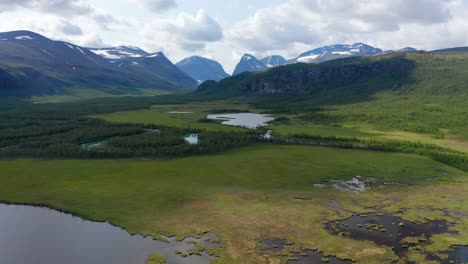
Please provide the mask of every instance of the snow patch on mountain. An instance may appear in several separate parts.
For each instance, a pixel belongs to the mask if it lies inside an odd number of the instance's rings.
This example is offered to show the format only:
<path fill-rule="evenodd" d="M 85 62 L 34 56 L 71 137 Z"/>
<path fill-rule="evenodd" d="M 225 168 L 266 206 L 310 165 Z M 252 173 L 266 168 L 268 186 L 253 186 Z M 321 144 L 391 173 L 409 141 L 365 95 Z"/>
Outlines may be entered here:
<path fill-rule="evenodd" d="M 64 42 L 64 44 L 70 48 L 71 49 L 75 49 L 74 46 L 73 46 L 70 44 Z"/>
<path fill-rule="evenodd" d="M 104 58 L 108 59 L 112 59 L 116 60 L 121 58 L 121 56 L 111 54 L 106 50 L 93 50 L 91 51 L 98 55 Z"/>
<path fill-rule="evenodd" d="M 20 40 L 33 40 L 35 39 L 27 35 L 23 35 L 25 36 L 19 36 L 15 37 L 15 39 Z"/>
<path fill-rule="evenodd" d="M 84 55 L 86 55 L 86 54 L 81 48 L 77 47 L 76 47 L 78 50 L 79 51 Z"/>
<path fill-rule="evenodd" d="M 297 61 L 302 63 L 306 63 L 310 61 L 314 61 L 313 60 L 320 56 L 320 54 L 314 54 L 312 55 L 305 56 L 303 57 L 299 57 L 297 60 Z"/>
<path fill-rule="evenodd" d="M 332 54 L 345 55 L 352 55 L 352 53 L 360 52 L 359 51 L 358 49 L 357 52 L 354 48 L 353 50 L 347 51 L 336 51 L 332 52 Z"/>
<path fill-rule="evenodd" d="M 379 55 L 384 53 L 382 50 L 363 43 L 357 43 L 352 45 L 342 44 L 321 47 L 304 53 L 300 55 L 296 58 L 287 63 L 295 63 L 299 62 L 304 63 L 319 63 L 334 59 L 355 56 L 372 56 Z"/>
<path fill-rule="evenodd" d="M 146 56 L 150 54 L 147 52 L 137 47 L 131 46 L 118 46 L 120 47 L 102 48 L 90 48 L 91 51 L 96 54 L 104 58 L 112 61 L 113 60 L 117 60 L 131 58 L 141 58 Z"/>
<path fill-rule="evenodd" d="M 279 55 L 274 55 L 261 59 L 260 61 L 264 63 L 268 68 L 271 68 L 283 65 L 286 63 L 286 59 Z"/>

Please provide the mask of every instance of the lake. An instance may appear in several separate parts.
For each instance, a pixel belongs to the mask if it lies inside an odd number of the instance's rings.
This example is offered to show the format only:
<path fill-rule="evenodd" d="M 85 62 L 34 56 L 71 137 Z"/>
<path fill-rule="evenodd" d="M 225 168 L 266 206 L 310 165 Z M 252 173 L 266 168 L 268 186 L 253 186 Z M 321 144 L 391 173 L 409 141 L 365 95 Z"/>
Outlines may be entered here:
<path fill-rule="evenodd" d="M 206 116 L 208 119 L 217 120 L 223 120 L 222 124 L 226 125 L 246 127 L 246 128 L 253 129 L 264 126 L 268 126 L 268 122 L 275 120 L 275 118 L 269 115 L 249 113 L 236 113 L 232 114 L 214 114 Z"/>
<path fill-rule="evenodd" d="M 184 257 L 175 254 L 175 249 L 185 253 L 196 247 L 188 241 L 195 241 L 209 247 L 215 247 L 216 243 L 207 241 L 218 240 L 214 234 L 208 233 L 199 239 L 187 238 L 182 241 L 177 241 L 173 238 L 168 238 L 169 243 L 138 235 L 132 236 L 125 230 L 107 223 L 87 221 L 72 215 L 41 207 L 10 205 L 0 204 L 0 249 L 1 263 L 16 264 L 32 263 L 37 264 L 100 264 L 105 263 L 120 264 L 139 263 L 144 264 L 149 255 L 158 252 L 165 256 L 168 264 L 205 264 L 209 263 L 210 256 L 206 253 Z"/>

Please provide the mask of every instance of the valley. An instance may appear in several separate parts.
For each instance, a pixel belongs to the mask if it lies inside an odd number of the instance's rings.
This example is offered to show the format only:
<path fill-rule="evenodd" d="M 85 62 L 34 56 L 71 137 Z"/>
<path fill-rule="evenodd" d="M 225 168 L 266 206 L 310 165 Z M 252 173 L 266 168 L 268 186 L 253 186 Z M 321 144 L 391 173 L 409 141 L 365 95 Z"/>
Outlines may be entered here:
<path fill-rule="evenodd" d="M 9 230 L 16 220 L 26 226 L 43 224 L 52 231 L 40 233 L 31 241 L 29 261 L 34 261 L 39 254 L 53 258 L 70 256 L 78 263 L 87 262 L 82 257 L 88 253 L 96 258 L 89 262 L 120 261 L 124 255 L 132 262 L 181 264 L 188 263 L 267 263 L 271 264 L 318 263 L 431 263 L 465 263 L 467 258 L 468 232 L 468 114 L 467 110 L 468 54 L 463 52 L 429 52 L 412 50 L 386 51 L 363 44 L 327 46 L 304 53 L 292 60 L 274 55 L 258 60 L 252 55 L 243 55 L 232 77 L 214 60 L 193 56 L 174 64 L 161 52 L 152 53 L 130 46 L 88 49 L 25 32 L 1 33 L 0 47 L 18 46 L 26 53 L 20 58 L 0 53 L 0 71 L 2 96 L 0 100 L 0 211 L 9 217 L 9 225 L 0 225 L 0 230 Z M 73 244 L 65 238 L 61 254 L 46 253 L 40 242 L 60 227 L 47 225 L 56 221 L 68 227 L 66 231 L 83 230 L 83 237 L 73 232 L 68 235 L 81 241 L 80 251 L 65 253 Z M 37 52 L 44 42 L 71 57 L 63 62 Z M 16 261 L 19 255 L 0 235 L 0 250 Z M 71 66 L 75 64 L 88 67 L 79 79 Z M 4 232 L 22 246 L 28 234 L 20 236 Z M 102 231 L 103 236 L 115 238 L 107 244 L 94 235 Z M 24 65 L 32 66 L 38 75 L 32 73 Z M 30 38 L 17 39 L 19 33 Z M 115 245 L 119 252 L 108 249 Z"/>

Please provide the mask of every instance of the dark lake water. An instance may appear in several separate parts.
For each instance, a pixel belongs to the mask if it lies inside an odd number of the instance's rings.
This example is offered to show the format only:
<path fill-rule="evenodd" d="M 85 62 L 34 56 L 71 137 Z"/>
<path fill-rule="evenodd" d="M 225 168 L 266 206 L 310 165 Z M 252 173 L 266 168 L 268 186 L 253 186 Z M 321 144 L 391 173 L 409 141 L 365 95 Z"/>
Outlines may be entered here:
<path fill-rule="evenodd" d="M 202 253 L 202 256 L 194 255 L 184 257 L 175 254 L 175 250 L 179 250 L 185 253 L 194 248 L 195 244 L 188 242 L 191 241 L 203 244 L 208 247 L 213 247 L 217 244 L 210 241 L 218 239 L 214 234 L 208 233 L 199 239 L 188 238 L 182 241 L 177 241 L 173 238 L 168 238 L 169 243 L 138 235 L 132 236 L 125 230 L 107 223 L 102 223 L 89 221 L 50 209 L 37 207 L 0 204 L 0 263 L 11 264 L 101 264 L 105 263 L 120 264 L 144 264 L 150 254 L 158 252 L 165 256 L 168 264 L 204 264 L 209 263 L 210 256 L 206 253 Z"/>

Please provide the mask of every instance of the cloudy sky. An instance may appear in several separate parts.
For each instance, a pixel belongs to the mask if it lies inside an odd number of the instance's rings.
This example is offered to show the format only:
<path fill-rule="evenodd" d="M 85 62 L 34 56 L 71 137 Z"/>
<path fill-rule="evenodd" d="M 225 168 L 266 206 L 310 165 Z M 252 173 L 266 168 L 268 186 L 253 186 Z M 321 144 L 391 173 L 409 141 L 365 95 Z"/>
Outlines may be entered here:
<path fill-rule="evenodd" d="M 301 53 L 319 46 L 332 44 L 364 42 L 385 49 L 395 49 L 410 46 L 420 49 L 432 49 L 468 45 L 468 0 L 221 0 L 0 0 L 0 31 L 6 31 L 23 29 L 35 31 L 54 39 L 65 40 L 79 45 L 98 47 L 121 45 L 129 45 L 138 46 L 150 52 L 163 51 L 174 63 L 190 55 L 199 55 L 219 60 L 230 73 L 243 53 L 249 53 L 261 57 L 276 54 L 291 58 Z"/>

